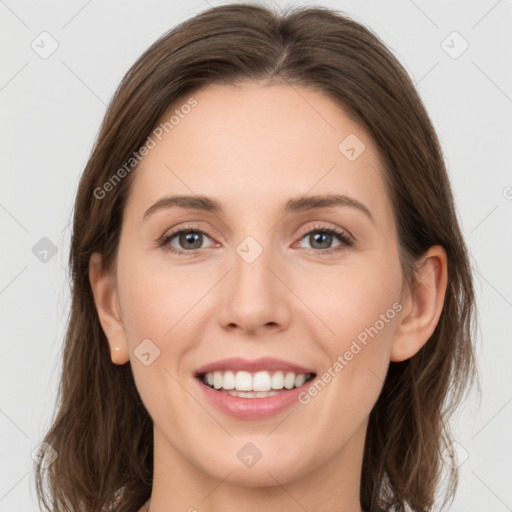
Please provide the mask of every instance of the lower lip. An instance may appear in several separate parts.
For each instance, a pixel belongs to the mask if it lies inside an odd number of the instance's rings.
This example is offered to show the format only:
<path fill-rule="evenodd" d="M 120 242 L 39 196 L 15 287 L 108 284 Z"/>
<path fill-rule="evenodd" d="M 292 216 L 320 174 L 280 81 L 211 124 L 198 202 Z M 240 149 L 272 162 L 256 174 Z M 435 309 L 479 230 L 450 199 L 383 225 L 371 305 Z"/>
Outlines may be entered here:
<path fill-rule="evenodd" d="M 250 420 L 256 420 L 263 419 L 274 416 L 283 411 L 294 403 L 298 403 L 298 395 L 306 390 L 314 380 L 314 378 L 308 381 L 300 387 L 289 390 L 282 391 L 275 395 L 261 398 L 248 398 L 232 396 L 226 393 L 215 390 L 202 382 L 199 378 L 195 378 L 206 397 L 219 409 L 227 415 L 241 419 Z"/>

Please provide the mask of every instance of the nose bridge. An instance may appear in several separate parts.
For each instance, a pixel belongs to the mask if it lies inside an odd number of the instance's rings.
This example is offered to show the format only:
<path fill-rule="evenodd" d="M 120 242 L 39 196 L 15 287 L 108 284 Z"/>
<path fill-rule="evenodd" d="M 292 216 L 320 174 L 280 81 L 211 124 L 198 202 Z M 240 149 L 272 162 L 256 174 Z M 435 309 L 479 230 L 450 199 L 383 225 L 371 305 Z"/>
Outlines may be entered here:
<path fill-rule="evenodd" d="M 272 254 L 270 237 L 266 237 L 260 236 L 261 243 L 254 236 L 246 236 L 235 248 L 235 253 L 233 257 L 233 267 L 228 279 L 229 285 L 222 299 L 221 322 L 225 327 L 235 324 L 244 330 L 253 331 L 268 325 L 279 325 L 283 327 L 288 322 L 289 316 L 286 288 L 280 280 L 276 278 L 276 268 L 280 267 L 277 260 L 277 255 Z"/>

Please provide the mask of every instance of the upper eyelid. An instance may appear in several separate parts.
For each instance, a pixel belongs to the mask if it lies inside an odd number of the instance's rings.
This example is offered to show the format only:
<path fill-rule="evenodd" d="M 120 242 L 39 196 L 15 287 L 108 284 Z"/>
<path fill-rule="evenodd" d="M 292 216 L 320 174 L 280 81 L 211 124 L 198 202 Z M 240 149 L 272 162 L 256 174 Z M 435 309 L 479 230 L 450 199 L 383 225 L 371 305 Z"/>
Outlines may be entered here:
<path fill-rule="evenodd" d="M 210 234 L 209 230 L 198 225 L 187 224 L 189 225 L 181 226 L 175 229 L 171 228 L 168 233 L 164 234 L 162 238 L 166 238 L 172 236 L 184 231 L 197 231 L 202 232 L 208 236 L 213 237 L 214 236 Z M 353 238 L 350 232 L 344 228 L 338 227 L 334 227 L 327 224 L 318 223 L 316 224 L 305 228 L 301 228 L 298 232 L 298 234 L 303 235 L 316 230 L 337 230 L 341 231 L 346 234 L 350 237 Z"/>
<path fill-rule="evenodd" d="M 336 227 L 330 226 L 326 223 L 324 224 L 317 220 L 315 225 L 310 226 L 300 229 L 298 235 L 300 236 L 299 240 L 308 235 L 309 233 L 317 231 L 330 231 L 334 232 L 334 236 L 337 236 L 343 243 L 344 241 L 342 238 L 340 239 L 340 235 L 345 237 L 351 244 L 355 244 L 355 239 L 351 233 L 345 229 L 337 226 Z M 195 225 L 190 223 L 172 230 L 167 234 L 163 235 L 162 240 L 167 240 L 168 241 L 182 232 L 192 231 L 200 232 L 207 235 L 211 240 L 215 241 L 215 236 L 210 234 L 208 230 L 197 225 Z M 193 252 L 200 249 L 196 249 L 193 251 L 183 251 L 186 252 Z M 336 233 L 336 231 L 340 231 L 342 233 Z"/>
<path fill-rule="evenodd" d="M 354 240 L 353 235 L 346 229 L 338 226 L 334 227 L 327 224 L 318 223 L 313 226 L 311 226 L 304 228 L 299 231 L 299 234 L 304 235 L 310 233 L 310 232 L 326 230 L 327 231 L 331 230 L 334 231 L 341 231 L 345 235 L 352 240 Z"/>

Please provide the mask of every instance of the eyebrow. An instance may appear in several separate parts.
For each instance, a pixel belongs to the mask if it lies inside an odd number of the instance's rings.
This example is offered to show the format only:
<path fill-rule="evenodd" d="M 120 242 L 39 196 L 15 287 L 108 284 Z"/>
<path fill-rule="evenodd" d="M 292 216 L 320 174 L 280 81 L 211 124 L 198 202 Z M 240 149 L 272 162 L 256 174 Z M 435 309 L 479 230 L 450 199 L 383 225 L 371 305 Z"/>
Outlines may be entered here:
<path fill-rule="evenodd" d="M 337 206 L 351 207 L 357 209 L 363 213 L 375 224 L 375 220 L 371 212 L 364 204 L 357 200 L 346 195 L 334 194 L 327 194 L 323 195 L 305 196 L 289 199 L 284 206 L 283 210 L 283 214 Z M 145 211 L 142 221 L 157 211 L 164 209 L 169 209 L 174 207 L 199 210 L 211 212 L 215 214 L 219 214 L 223 212 L 221 204 L 215 200 L 206 196 L 196 195 L 176 195 L 172 196 L 166 196 L 162 198 Z"/>

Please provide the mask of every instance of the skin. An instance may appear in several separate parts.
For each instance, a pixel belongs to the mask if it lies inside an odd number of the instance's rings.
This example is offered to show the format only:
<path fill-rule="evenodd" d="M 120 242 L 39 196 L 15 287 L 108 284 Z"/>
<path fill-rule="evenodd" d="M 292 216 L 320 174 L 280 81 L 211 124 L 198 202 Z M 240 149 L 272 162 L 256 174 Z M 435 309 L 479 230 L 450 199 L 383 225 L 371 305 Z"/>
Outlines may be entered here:
<path fill-rule="evenodd" d="M 446 253 L 437 245 L 424 254 L 425 263 L 417 273 L 418 285 L 411 291 L 405 286 L 398 255 L 398 244 L 392 206 L 381 176 L 383 166 L 376 147 L 366 131 L 329 98 L 306 87 L 245 82 L 237 86 L 210 86 L 193 94 L 199 104 L 143 159 L 125 208 L 115 273 L 110 274 L 101 268 L 101 255 L 94 253 L 90 263 L 90 279 L 101 324 L 107 337 L 113 364 L 130 364 L 140 396 L 154 423 L 154 476 L 150 512 L 174 510 L 225 511 L 361 511 L 359 495 L 364 442 L 369 414 L 381 391 L 390 361 L 401 361 L 414 355 L 431 336 L 441 313 L 447 281 Z M 203 364 L 236 355 L 251 359 L 271 355 L 315 369 L 318 377 L 349 349 L 358 334 L 374 324 L 396 302 L 403 307 L 306 406 L 298 403 L 269 419 L 250 421 L 230 417 L 217 410 L 201 393 L 192 373 Z M 365 204 L 374 220 L 355 208 L 344 205 L 283 215 L 282 206 L 288 198 L 327 193 L 345 194 Z M 224 213 L 175 208 L 158 211 L 142 220 L 145 211 L 165 194 L 205 195 L 220 201 Z M 177 236 L 170 243 L 182 256 L 158 246 L 158 240 L 175 229 L 185 228 L 188 221 L 205 233 L 199 253 L 190 255 Z M 315 229 L 317 225 L 341 228 L 355 239 L 355 246 L 346 247 L 336 237 L 320 246 L 300 229 Z M 355 134 L 365 145 L 365 150 L 352 162 L 337 147 L 348 134 Z M 235 250 L 248 235 L 255 239 L 264 252 L 250 265 Z M 147 367 L 133 354 L 138 345 L 148 337 L 160 350 L 160 355 Z M 248 441 L 254 444 L 263 456 L 251 469 L 243 466 L 236 454 Z M 321 247 L 336 247 L 342 250 L 322 255 Z"/>

